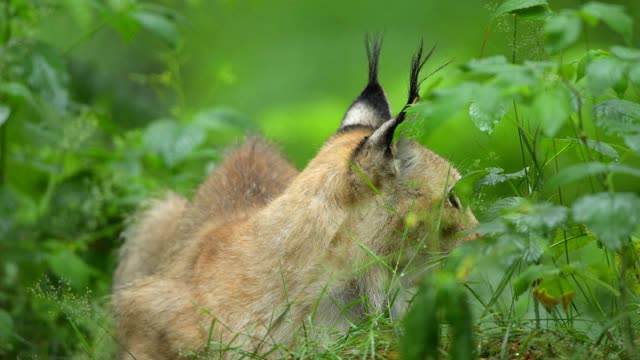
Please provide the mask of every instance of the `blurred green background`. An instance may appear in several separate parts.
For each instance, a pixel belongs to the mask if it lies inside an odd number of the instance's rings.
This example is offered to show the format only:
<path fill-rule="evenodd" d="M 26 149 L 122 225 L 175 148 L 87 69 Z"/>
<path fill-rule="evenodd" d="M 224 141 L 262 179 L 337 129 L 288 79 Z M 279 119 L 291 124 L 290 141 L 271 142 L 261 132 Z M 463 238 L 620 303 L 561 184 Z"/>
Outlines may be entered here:
<path fill-rule="evenodd" d="M 271 1 L 205 1 L 65 0 L 51 1 L 6 0 L 0 5 L 2 37 L 0 52 L 0 103 L 9 113 L 1 128 L 3 136 L 0 217 L 0 329 L 0 356 L 69 354 L 74 351 L 68 340 L 106 317 L 93 302 L 107 300 L 121 227 L 140 201 L 170 187 L 188 195 L 231 145 L 239 143 L 247 134 L 262 134 L 280 146 L 286 155 L 301 169 L 338 125 L 346 109 L 365 85 L 367 71 L 364 35 L 379 32 L 385 35 L 379 75 L 395 111 L 405 105 L 410 59 L 422 38 L 427 46 L 438 46 L 424 73 L 429 73 L 453 58 L 453 63 L 427 80 L 422 89 L 444 86 L 455 69 L 474 57 L 498 55 L 512 56 L 513 20 L 509 15 L 491 22 L 491 15 L 500 1 Z M 454 118 L 431 124 L 419 134 L 420 140 L 465 172 L 494 165 L 512 173 L 523 168 L 516 128 L 510 120 L 500 123 L 491 136 L 478 131 L 464 111 Z M 546 59 L 540 21 L 522 19 L 517 32 L 516 61 Z M 585 30 L 587 47 L 620 42 L 618 35 L 602 26 Z M 44 276 L 66 280 L 74 292 L 92 291 L 84 297 L 70 296 L 57 285 L 36 285 Z M 618 1 L 636 21 L 640 13 L 639 0 Z M 582 5 L 580 1 L 550 1 L 553 10 Z M 567 62 L 579 57 L 587 48 L 564 53 Z M 621 189 L 640 190 L 632 180 L 620 183 Z M 77 325 L 54 332 L 71 318 Z M 495 188 L 496 195 L 509 193 L 507 185 Z M 640 37 L 640 27 L 634 26 L 635 45 Z"/>

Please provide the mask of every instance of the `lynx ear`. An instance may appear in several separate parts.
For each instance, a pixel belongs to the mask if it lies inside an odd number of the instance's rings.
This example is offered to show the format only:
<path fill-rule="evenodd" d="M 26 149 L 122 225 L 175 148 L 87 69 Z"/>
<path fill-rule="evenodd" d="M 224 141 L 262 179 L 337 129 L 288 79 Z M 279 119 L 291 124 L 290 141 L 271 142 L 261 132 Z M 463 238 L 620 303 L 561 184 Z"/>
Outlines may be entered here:
<path fill-rule="evenodd" d="M 376 128 L 391 118 L 391 109 L 384 90 L 378 81 L 377 75 L 378 69 L 378 63 L 382 41 L 381 37 L 376 33 L 371 41 L 368 35 L 365 39 L 369 66 L 368 84 L 348 109 L 340 125 L 340 129 L 350 126 L 370 126 Z"/>
<path fill-rule="evenodd" d="M 422 40 L 416 53 L 412 59 L 410 74 L 409 91 L 407 103 L 396 117 L 385 122 L 371 135 L 367 141 L 373 146 L 384 151 L 385 155 L 391 155 L 391 144 L 394 134 L 396 127 L 405 120 L 407 110 L 409 106 L 415 103 L 419 100 L 419 87 L 422 80 L 419 80 L 420 71 L 426 62 L 431 56 L 436 48 L 434 46 L 424 57 L 423 50 Z"/>

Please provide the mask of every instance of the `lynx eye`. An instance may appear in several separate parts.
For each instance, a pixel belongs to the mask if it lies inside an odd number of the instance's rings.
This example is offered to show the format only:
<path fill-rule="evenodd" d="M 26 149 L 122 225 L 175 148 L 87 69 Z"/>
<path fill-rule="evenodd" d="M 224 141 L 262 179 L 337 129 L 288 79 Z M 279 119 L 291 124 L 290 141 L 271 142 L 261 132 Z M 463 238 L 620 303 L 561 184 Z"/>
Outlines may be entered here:
<path fill-rule="evenodd" d="M 448 196 L 448 200 L 450 204 L 450 205 L 457 209 L 460 209 L 461 207 L 459 199 L 457 197 L 453 191 L 450 191 Z"/>

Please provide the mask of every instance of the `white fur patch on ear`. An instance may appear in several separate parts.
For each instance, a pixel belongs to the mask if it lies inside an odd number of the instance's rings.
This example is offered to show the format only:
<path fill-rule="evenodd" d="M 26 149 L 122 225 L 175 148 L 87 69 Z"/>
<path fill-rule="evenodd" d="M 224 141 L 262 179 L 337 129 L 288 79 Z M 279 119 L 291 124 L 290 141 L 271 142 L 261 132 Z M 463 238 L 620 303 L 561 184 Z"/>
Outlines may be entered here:
<path fill-rule="evenodd" d="M 410 169 L 417 165 L 417 161 L 420 157 L 419 149 L 414 146 L 412 141 L 406 138 L 402 137 L 395 143 L 393 154 L 394 158 L 394 164 L 399 173 L 405 172 Z"/>
<path fill-rule="evenodd" d="M 370 137 L 369 141 L 370 141 L 375 144 L 381 144 L 388 135 L 387 134 L 391 129 L 394 125 L 395 119 L 391 119 L 389 120 L 388 120 L 378 127 Z"/>
<path fill-rule="evenodd" d="M 365 102 L 359 101 L 353 104 L 348 110 L 343 119 L 341 125 L 343 127 L 354 125 L 360 125 L 367 126 L 376 127 L 380 125 L 380 121 L 379 114 L 373 107 Z"/>

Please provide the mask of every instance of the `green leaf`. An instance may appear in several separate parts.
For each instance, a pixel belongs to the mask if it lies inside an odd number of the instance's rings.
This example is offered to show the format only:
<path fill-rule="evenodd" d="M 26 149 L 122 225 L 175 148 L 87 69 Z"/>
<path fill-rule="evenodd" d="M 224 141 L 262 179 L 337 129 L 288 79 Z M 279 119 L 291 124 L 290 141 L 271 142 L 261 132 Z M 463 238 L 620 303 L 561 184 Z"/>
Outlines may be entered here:
<path fill-rule="evenodd" d="M 146 148 L 152 152 L 162 157 L 167 166 L 172 167 L 182 161 L 196 148 L 205 141 L 205 133 L 203 129 L 197 125 L 191 124 L 183 125 L 173 120 L 167 119 L 162 119 L 153 122 L 147 128 L 143 136 L 143 142 Z"/>
<path fill-rule="evenodd" d="M 413 301 L 411 309 L 404 319 L 404 327 L 405 331 L 400 343 L 402 359 L 437 359 L 441 348 L 440 339 L 440 325 L 443 320 L 449 324 L 451 331 L 450 335 L 451 343 L 449 356 L 454 359 L 474 359 L 473 325 L 470 308 L 467 299 L 467 295 L 464 289 L 456 280 L 453 274 L 446 272 L 440 272 L 424 279 L 416 296 Z"/>
<path fill-rule="evenodd" d="M 582 25 L 580 18 L 574 11 L 564 11 L 560 13 L 547 17 L 544 27 L 545 41 L 545 50 L 551 54 L 557 53 L 567 48 L 575 43 L 578 39 L 581 33 Z"/>
<path fill-rule="evenodd" d="M 613 160 L 619 160 L 619 154 L 609 143 L 597 140 L 590 139 L 586 139 L 586 146 L 591 149 Z M 567 138 L 565 139 L 555 138 L 552 140 L 561 143 L 566 144 L 567 147 L 569 144 L 578 145 L 580 146 L 584 144 L 581 140 L 574 138 Z"/>
<path fill-rule="evenodd" d="M 140 28 L 140 24 L 133 16 L 138 9 L 138 4 L 131 1 L 116 1 L 114 2 L 110 2 L 108 7 L 102 8 L 102 15 L 106 22 L 118 31 L 120 35 L 124 40 L 129 41 L 137 34 Z"/>
<path fill-rule="evenodd" d="M 633 21 L 631 17 L 625 13 L 624 7 L 619 5 L 601 3 L 599 2 L 589 2 L 582 7 L 581 11 L 587 21 L 589 21 L 590 17 L 604 22 L 613 30 L 623 36 L 623 37 L 627 43 L 631 43 L 633 27 Z"/>
<path fill-rule="evenodd" d="M 28 103 L 33 106 L 35 103 L 33 96 L 30 90 L 26 86 L 21 83 L 15 82 L 4 82 L 0 84 L 0 93 L 4 94 L 12 98 L 16 99 L 20 99 Z"/>
<path fill-rule="evenodd" d="M 439 307 L 445 307 L 445 321 L 450 325 L 451 333 L 451 343 L 449 349 L 449 355 L 451 359 L 462 360 L 466 359 L 471 360 L 477 358 L 474 356 L 475 348 L 473 337 L 473 324 L 471 312 L 467 298 L 467 294 L 461 286 L 452 278 L 441 287 L 441 292 L 439 295 Z"/>
<path fill-rule="evenodd" d="M 177 46 L 178 38 L 178 32 L 175 23 L 163 15 L 145 10 L 141 10 L 134 13 L 133 16 L 142 27 L 160 37 L 170 46 L 175 48 Z"/>
<path fill-rule="evenodd" d="M 509 13 L 524 15 L 535 14 L 546 12 L 548 5 L 547 0 L 505 0 L 497 9 L 493 16 L 494 19 L 501 15 Z"/>
<path fill-rule="evenodd" d="M 591 149 L 614 160 L 618 160 L 619 158 L 618 152 L 610 145 L 608 143 L 596 140 L 590 139 L 586 139 L 586 145 Z M 578 140 L 572 139 L 576 142 L 580 143 Z"/>
<path fill-rule="evenodd" d="M 631 176 L 640 177 L 640 169 L 626 165 L 617 163 L 606 164 L 599 162 L 589 162 L 572 165 L 564 168 L 548 180 L 546 186 L 548 188 L 552 188 L 592 176 L 600 174 L 613 173 L 631 175 Z"/>
<path fill-rule="evenodd" d="M 492 186 L 513 179 L 521 178 L 525 176 L 528 169 L 529 168 L 525 168 L 519 171 L 514 173 L 504 174 L 504 170 L 501 168 L 497 168 L 491 167 L 486 169 L 487 173 L 488 174 L 476 181 L 475 186 L 477 192 L 482 186 Z"/>
<path fill-rule="evenodd" d="M 585 196 L 577 200 L 573 206 L 573 217 L 576 222 L 586 225 L 600 240 L 605 247 L 611 251 L 615 251 L 619 249 L 630 240 L 631 234 L 637 229 L 640 222 L 640 198 L 637 194 L 631 193 L 599 193 Z"/>
<path fill-rule="evenodd" d="M 532 265 L 522 272 L 519 276 L 514 279 L 513 284 L 513 291 L 515 296 L 518 297 L 531 287 L 534 281 L 546 277 L 555 277 L 560 274 L 560 270 L 556 267 L 551 266 L 547 265 Z"/>
<path fill-rule="evenodd" d="M 437 290 L 434 286 L 430 286 L 431 281 L 428 278 L 422 285 L 412 304 L 412 307 L 404 319 L 404 324 L 405 334 L 402 338 L 400 343 L 402 358 L 412 360 L 419 360 L 429 358 L 438 359 L 439 331 L 440 333 L 438 317 L 439 310 L 437 302 Z"/>
<path fill-rule="evenodd" d="M 78 289 L 85 288 L 89 283 L 90 277 L 94 270 L 82 260 L 78 255 L 71 251 L 66 249 L 62 249 L 49 255 L 48 260 L 49 265 L 54 273 L 59 277 L 69 282 L 74 288 Z"/>
<path fill-rule="evenodd" d="M 485 169 L 481 170 L 477 170 L 466 174 L 454 185 L 454 190 L 456 194 L 463 204 L 470 204 L 473 200 L 474 192 L 475 194 L 474 185 L 478 179 L 489 174 Z"/>
<path fill-rule="evenodd" d="M 496 56 L 478 59 L 473 59 L 466 63 L 463 67 L 463 69 L 477 73 L 482 74 L 489 74 L 496 75 L 501 73 L 514 65 L 509 63 L 505 57 L 501 55 L 498 56 Z"/>
<path fill-rule="evenodd" d="M 595 50 L 590 50 L 582 57 L 578 63 L 577 72 L 577 77 L 576 81 L 582 79 L 586 74 L 586 70 L 588 65 L 595 60 L 601 58 L 605 57 L 609 57 L 611 55 L 606 51 L 599 49 Z"/>
<path fill-rule="evenodd" d="M 0 106 L 0 127 L 4 124 L 9 117 L 11 113 L 11 110 L 9 106 L 1 105 Z"/>
<path fill-rule="evenodd" d="M 475 101 L 469 106 L 469 115 L 473 122 L 479 130 L 491 134 L 495 125 L 499 123 L 507 112 L 508 110 L 508 102 L 501 92 L 500 88 L 488 85 L 481 89 Z"/>
<path fill-rule="evenodd" d="M 539 262 L 542 256 L 548 248 L 548 241 L 545 237 L 537 236 L 531 234 L 527 237 L 527 241 L 524 248 L 523 259 L 528 263 L 535 263 Z"/>
<path fill-rule="evenodd" d="M 617 135 L 640 134 L 640 104 L 626 100 L 609 100 L 597 104 L 593 107 L 594 119 L 595 124 L 606 132 L 611 135 Z"/>
<path fill-rule="evenodd" d="M 624 140 L 626 145 L 632 150 L 638 154 L 640 154 L 640 134 L 636 134 L 638 135 L 632 135 L 624 136 Z"/>
<path fill-rule="evenodd" d="M 571 98 L 569 94 L 561 84 L 552 84 L 552 85 L 534 99 L 532 107 L 534 117 L 541 123 L 543 133 L 552 138 L 564 124 L 569 117 L 572 111 L 571 102 Z"/>
<path fill-rule="evenodd" d="M 589 88 L 594 96 L 600 96 L 608 89 L 613 88 L 623 80 L 624 74 L 624 64 L 614 58 L 602 58 L 592 61 L 587 67 L 586 74 L 589 84 Z"/>
<path fill-rule="evenodd" d="M 197 113 L 192 117 L 191 122 L 205 130 L 215 131 L 219 131 L 222 129 L 226 129 L 235 128 L 245 130 L 255 128 L 255 123 L 251 121 L 248 117 L 237 111 L 229 108 L 217 107 L 215 108 L 211 108 L 205 109 Z"/>
<path fill-rule="evenodd" d="M 640 61 L 640 49 L 631 48 L 619 46 L 612 46 L 611 49 L 611 53 L 615 56 L 622 60 L 635 61 Z"/>
<path fill-rule="evenodd" d="M 509 211 L 519 207 L 522 203 L 526 201 L 523 197 L 506 197 L 498 200 L 491 205 L 484 213 L 484 217 L 488 220 L 492 220 L 497 218 Z"/>
<path fill-rule="evenodd" d="M 564 206 L 556 205 L 546 202 L 531 203 L 527 202 L 522 202 L 517 210 L 519 216 L 513 218 L 520 229 L 521 232 L 526 233 L 532 230 L 540 230 L 544 231 L 552 229 L 558 226 L 564 222 L 567 216 L 568 209 Z"/>
<path fill-rule="evenodd" d="M 477 83 L 469 82 L 465 82 L 457 86 L 438 90 L 430 94 L 427 98 L 408 108 L 408 115 L 416 115 L 416 120 L 408 123 L 405 122 L 412 133 L 419 139 L 429 133 L 443 122 L 457 115 L 463 111 L 474 97 L 480 87 Z"/>

